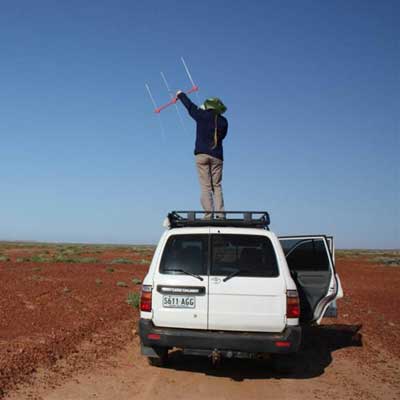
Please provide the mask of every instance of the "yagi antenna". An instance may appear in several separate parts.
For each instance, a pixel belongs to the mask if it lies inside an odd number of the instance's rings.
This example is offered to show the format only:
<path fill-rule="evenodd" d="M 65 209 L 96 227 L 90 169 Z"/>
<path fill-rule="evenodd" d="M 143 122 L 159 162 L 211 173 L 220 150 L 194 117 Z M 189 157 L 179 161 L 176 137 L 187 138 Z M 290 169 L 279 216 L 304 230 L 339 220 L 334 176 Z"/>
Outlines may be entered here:
<path fill-rule="evenodd" d="M 155 108 L 156 109 L 157 109 L 157 105 L 151 92 L 149 85 L 146 82 L 145 86 L 147 90 L 151 100 Z"/>
<path fill-rule="evenodd" d="M 166 108 L 176 103 L 178 99 L 177 97 L 172 97 L 170 101 L 167 103 L 163 105 L 162 105 L 154 110 L 155 113 L 159 113 Z M 194 92 L 197 92 L 199 88 L 196 85 L 189 90 L 184 93 L 189 94 Z"/>
<path fill-rule="evenodd" d="M 162 78 L 166 87 L 166 88 L 170 95 L 171 99 L 171 101 L 174 97 L 174 95 L 173 95 L 169 85 L 163 72 L 160 72 Z M 182 127 L 185 132 L 186 130 L 183 118 L 176 103 L 174 105 L 179 119 Z M 155 108 L 157 108 L 156 106 Z"/>
<path fill-rule="evenodd" d="M 152 103 L 155 108 L 157 109 L 157 105 L 155 101 L 149 86 L 146 82 L 145 86 L 146 88 Z M 164 140 L 166 139 L 165 131 L 161 118 L 159 118 L 159 122 L 160 126 L 161 134 Z"/>
<path fill-rule="evenodd" d="M 183 57 L 181 57 L 181 60 L 185 69 L 186 72 L 191 83 L 193 88 L 198 86 L 195 85 L 195 84 L 188 67 Z M 196 90 L 196 96 L 199 102 L 199 98 Z"/>
<path fill-rule="evenodd" d="M 154 112 L 158 114 L 159 113 L 163 110 L 171 105 L 175 104 L 178 101 L 177 97 L 172 94 L 168 83 L 166 80 L 165 76 L 161 71 L 161 76 L 165 84 L 170 95 L 170 101 L 158 107 L 155 101 L 148 84 L 145 84 L 147 90 L 151 99 L 152 103 L 154 107 Z M 187 75 L 192 86 L 192 87 L 184 93 L 189 94 L 199 91 L 199 87 L 195 84 L 190 72 L 184 59 L 181 56 L 181 60 L 185 69 Z M 178 109 L 178 113 L 179 115 L 179 111 Z"/>

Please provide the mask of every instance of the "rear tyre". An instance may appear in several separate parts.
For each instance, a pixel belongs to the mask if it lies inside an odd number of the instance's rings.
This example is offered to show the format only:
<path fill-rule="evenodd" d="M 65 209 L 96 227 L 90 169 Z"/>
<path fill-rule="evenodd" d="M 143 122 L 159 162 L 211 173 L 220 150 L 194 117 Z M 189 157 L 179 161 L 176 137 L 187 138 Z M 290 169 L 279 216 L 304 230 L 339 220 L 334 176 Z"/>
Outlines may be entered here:
<path fill-rule="evenodd" d="M 167 365 L 168 361 L 168 349 L 166 348 L 154 348 L 154 351 L 157 353 L 158 357 L 148 357 L 148 361 L 151 366 L 159 367 L 163 367 Z"/>

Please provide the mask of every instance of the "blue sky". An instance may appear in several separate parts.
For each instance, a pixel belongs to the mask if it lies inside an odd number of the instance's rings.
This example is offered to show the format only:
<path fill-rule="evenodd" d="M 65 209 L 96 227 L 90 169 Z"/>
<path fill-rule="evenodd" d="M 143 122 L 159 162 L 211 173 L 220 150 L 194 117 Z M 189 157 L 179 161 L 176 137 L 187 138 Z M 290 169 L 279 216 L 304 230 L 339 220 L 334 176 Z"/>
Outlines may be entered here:
<path fill-rule="evenodd" d="M 0 239 L 85 242 L 156 243 L 162 231 L 162 219 L 170 209 L 200 209 L 198 182 L 193 158 L 194 124 L 185 114 L 185 132 L 180 125 L 173 107 L 160 114 L 165 131 L 164 139 L 144 86 L 148 82 L 159 104 L 169 99 L 159 74 L 162 70 L 174 89 L 187 89 L 191 86 L 179 59 L 183 55 L 200 90 L 199 97 L 220 96 L 227 105 L 230 128 L 225 144 L 224 189 L 227 209 L 264 209 L 270 211 L 273 230 L 279 234 L 329 233 L 335 235 L 338 247 L 400 248 L 399 109 L 399 75 L 400 3 L 396 1 L 288 1 L 249 2 L 245 1 L 158 2 L 108 1 L 6 1 L 1 2 L 0 24 Z"/>

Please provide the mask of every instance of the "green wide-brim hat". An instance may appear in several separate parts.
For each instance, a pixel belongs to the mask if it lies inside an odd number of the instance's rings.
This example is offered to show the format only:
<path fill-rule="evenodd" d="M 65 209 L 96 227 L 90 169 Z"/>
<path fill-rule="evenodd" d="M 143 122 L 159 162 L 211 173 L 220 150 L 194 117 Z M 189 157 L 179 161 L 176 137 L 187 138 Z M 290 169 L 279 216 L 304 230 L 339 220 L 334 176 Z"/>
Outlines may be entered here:
<path fill-rule="evenodd" d="M 218 114 L 222 114 L 226 112 L 227 110 L 227 108 L 222 101 L 218 98 L 210 98 L 206 99 L 203 105 L 206 110 L 208 109 L 212 109 L 216 111 Z"/>

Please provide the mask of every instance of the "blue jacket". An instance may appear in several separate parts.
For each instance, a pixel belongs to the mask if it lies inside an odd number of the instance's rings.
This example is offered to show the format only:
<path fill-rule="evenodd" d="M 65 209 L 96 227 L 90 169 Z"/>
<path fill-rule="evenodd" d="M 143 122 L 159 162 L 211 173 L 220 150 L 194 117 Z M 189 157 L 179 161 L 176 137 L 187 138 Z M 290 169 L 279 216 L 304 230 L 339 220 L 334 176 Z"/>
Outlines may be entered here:
<path fill-rule="evenodd" d="M 214 148 L 215 119 L 216 113 L 212 110 L 203 110 L 197 107 L 188 97 L 185 93 L 180 93 L 178 97 L 182 102 L 188 111 L 190 115 L 197 123 L 196 136 L 196 140 L 194 154 L 207 154 L 223 161 L 223 149 L 222 142 L 227 133 L 228 127 L 228 122 L 226 118 L 221 115 L 217 115 L 217 146 Z"/>

